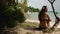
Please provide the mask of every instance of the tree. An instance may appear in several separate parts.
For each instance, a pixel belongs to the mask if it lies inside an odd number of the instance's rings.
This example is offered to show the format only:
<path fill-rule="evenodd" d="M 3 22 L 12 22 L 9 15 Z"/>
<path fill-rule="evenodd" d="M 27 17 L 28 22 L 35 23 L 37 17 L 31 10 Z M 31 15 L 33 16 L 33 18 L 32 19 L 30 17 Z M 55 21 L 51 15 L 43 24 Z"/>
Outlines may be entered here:
<path fill-rule="evenodd" d="M 48 0 L 50 3 L 52 7 L 53 11 L 56 21 L 54 25 L 51 27 L 53 28 L 59 24 L 60 18 L 56 15 L 55 10 L 53 4 L 55 1 L 56 0 Z"/>
<path fill-rule="evenodd" d="M 25 11 L 23 12 L 27 12 L 28 8 L 27 1 L 29 0 L 22 0 L 16 5 L 20 7 Z"/>
<path fill-rule="evenodd" d="M 29 6 L 28 9 L 30 12 L 39 12 L 39 10 L 40 9 L 36 8 Z"/>
<path fill-rule="evenodd" d="M 24 10 L 26 12 L 28 8 L 27 1 L 28 0 L 24 0 L 23 4 L 22 2 L 22 7 Z"/>
<path fill-rule="evenodd" d="M 15 4 L 15 0 L 1 0 L 0 3 L 0 34 L 2 34 L 3 31 L 5 26 L 10 27 L 8 28 L 12 28 L 16 26 L 17 26 L 18 22 L 21 23 L 23 23 L 25 20 L 26 19 L 24 15 L 24 11 L 23 11 L 21 7 L 20 9 L 17 5 L 16 7 L 17 4 Z M 4 3 L 3 4 L 3 2 L 4 2 Z"/>

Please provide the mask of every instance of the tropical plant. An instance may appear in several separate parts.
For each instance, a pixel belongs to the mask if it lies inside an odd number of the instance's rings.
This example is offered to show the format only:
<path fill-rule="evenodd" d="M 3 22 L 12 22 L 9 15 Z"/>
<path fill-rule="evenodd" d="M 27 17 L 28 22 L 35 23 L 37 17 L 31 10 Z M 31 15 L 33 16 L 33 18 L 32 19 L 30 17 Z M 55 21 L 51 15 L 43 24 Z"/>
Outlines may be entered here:
<path fill-rule="evenodd" d="M 20 4 L 19 2 L 18 5 L 18 6 L 22 8 L 25 12 L 29 9 L 28 8 L 27 1 L 29 0 L 21 0 Z"/>
<path fill-rule="evenodd" d="M 3 30 L 5 26 L 12 28 L 16 26 L 17 26 L 18 23 L 23 23 L 24 22 L 26 18 L 25 18 L 23 9 L 18 7 L 19 6 L 16 6 L 14 2 L 13 3 L 12 1 L 13 5 L 9 3 L 11 2 L 9 0 L 5 1 L 7 0 L 1 0 L 0 5 L 1 3 L 0 7 L 0 34 L 2 34 Z M 6 3 L 2 3 L 4 1 Z M 8 5 L 7 3 L 8 1 Z"/>

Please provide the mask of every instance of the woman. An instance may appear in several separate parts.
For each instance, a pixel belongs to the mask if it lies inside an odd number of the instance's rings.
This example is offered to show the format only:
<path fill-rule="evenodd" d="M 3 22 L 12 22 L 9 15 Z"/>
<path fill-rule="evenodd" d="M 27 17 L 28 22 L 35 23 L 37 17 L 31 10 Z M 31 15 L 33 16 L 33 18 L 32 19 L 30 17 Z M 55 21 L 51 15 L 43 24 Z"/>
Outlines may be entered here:
<path fill-rule="evenodd" d="M 40 22 L 39 27 L 39 29 L 47 29 L 50 25 L 49 24 L 51 20 L 48 15 L 47 12 L 47 6 L 43 6 L 40 12 L 39 13 L 38 18 Z"/>

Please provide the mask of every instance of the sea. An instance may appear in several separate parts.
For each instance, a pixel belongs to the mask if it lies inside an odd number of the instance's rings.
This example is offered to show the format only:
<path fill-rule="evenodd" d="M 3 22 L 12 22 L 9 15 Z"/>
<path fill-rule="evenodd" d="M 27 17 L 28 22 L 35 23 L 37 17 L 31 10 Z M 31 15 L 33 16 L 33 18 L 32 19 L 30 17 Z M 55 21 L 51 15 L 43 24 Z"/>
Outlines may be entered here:
<path fill-rule="evenodd" d="M 31 12 L 33 13 L 29 12 L 31 13 L 25 13 L 26 18 L 32 20 L 38 20 L 38 16 L 39 12 Z M 53 11 L 48 11 L 47 13 L 49 16 L 52 22 L 53 21 L 54 22 L 55 21 L 55 17 Z M 60 19 L 60 12 L 55 12 L 58 14 L 56 14 Z"/>
<path fill-rule="evenodd" d="M 38 16 L 39 12 L 31 12 L 33 13 L 29 12 L 27 13 L 25 13 L 26 19 L 29 19 L 30 22 L 32 20 L 39 21 L 38 18 Z M 50 25 L 51 28 L 55 22 L 56 19 L 54 15 L 53 11 L 48 11 L 47 13 L 49 16 L 51 20 Z M 60 19 L 60 12 L 55 12 L 58 14 L 56 14 Z M 60 22 L 57 27 L 58 28 L 60 28 Z"/>

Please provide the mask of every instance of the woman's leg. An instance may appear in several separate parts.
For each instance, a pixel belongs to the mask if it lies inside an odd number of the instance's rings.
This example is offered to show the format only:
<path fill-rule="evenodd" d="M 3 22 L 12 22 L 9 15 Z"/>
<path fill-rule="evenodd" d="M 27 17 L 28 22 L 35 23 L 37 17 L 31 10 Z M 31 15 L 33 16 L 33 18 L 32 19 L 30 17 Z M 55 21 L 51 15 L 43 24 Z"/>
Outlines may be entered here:
<path fill-rule="evenodd" d="M 50 21 L 47 22 L 48 27 L 50 27 Z"/>

